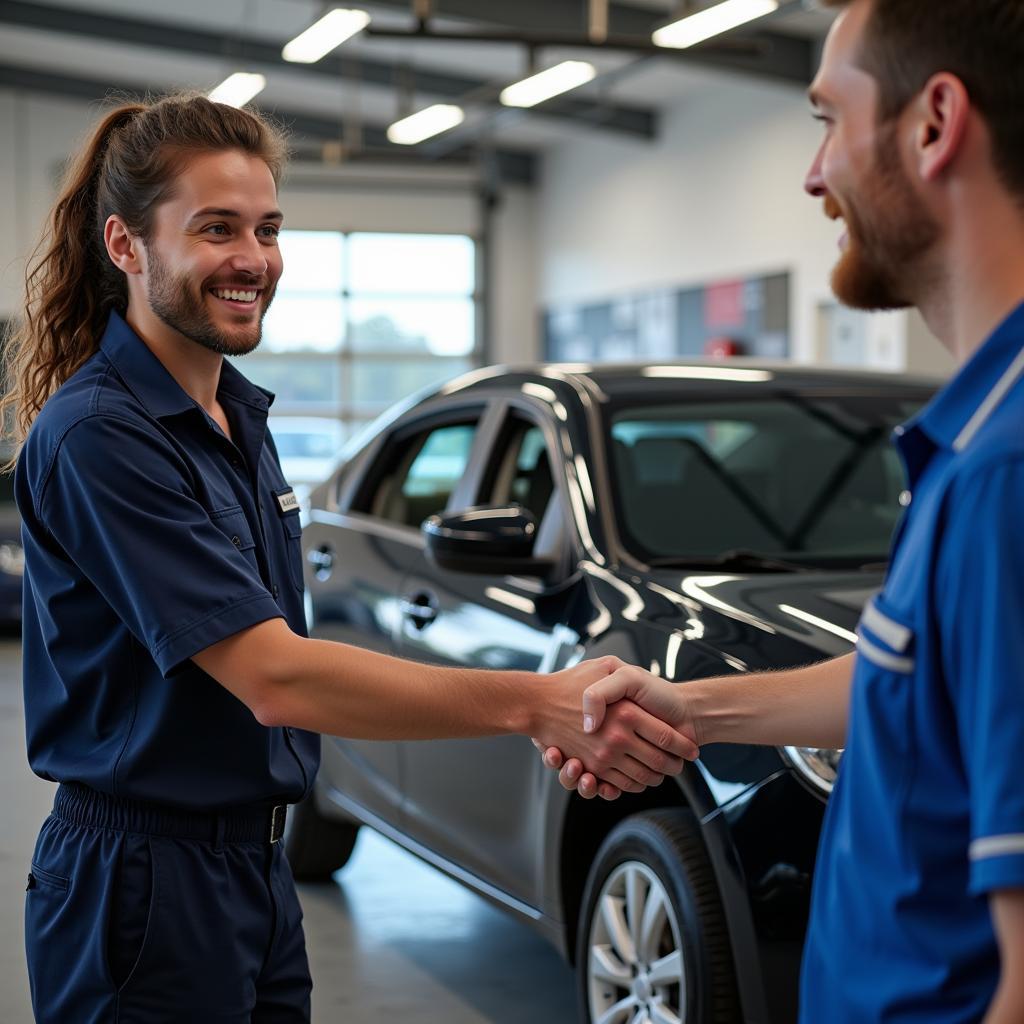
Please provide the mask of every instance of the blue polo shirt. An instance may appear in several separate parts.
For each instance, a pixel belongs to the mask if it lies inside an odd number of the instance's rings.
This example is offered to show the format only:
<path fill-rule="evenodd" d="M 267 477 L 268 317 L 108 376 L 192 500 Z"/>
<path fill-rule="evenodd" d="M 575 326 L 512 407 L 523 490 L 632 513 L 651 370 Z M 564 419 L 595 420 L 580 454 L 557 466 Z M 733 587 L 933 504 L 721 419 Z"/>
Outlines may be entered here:
<path fill-rule="evenodd" d="M 262 726 L 246 706 L 189 660 L 195 653 L 256 623 L 282 616 L 294 632 L 305 635 L 298 508 L 283 475 L 265 422 L 272 395 L 254 386 L 225 361 L 217 395 L 230 423 L 233 442 L 180 386 L 120 316 L 113 314 L 97 352 L 46 402 L 30 431 L 18 462 L 15 486 L 25 549 L 23 660 L 28 752 L 32 770 L 48 780 L 83 783 L 107 794 L 200 810 L 258 803 L 296 802 L 308 791 L 318 764 L 319 740 L 313 733 Z"/>
<path fill-rule="evenodd" d="M 984 1017 L 999 978 L 999 956 L 987 899 L 994 890 L 1024 886 L 1024 593 L 1024 317 L 1022 306 L 1005 321 L 930 405 L 896 435 L 913 497 L 895 538 L 888 576 L 880 593 L 867 607 L 860 623 L 846 754 L 829 804 L 818 857 L 802 981 L 801 1020 L 805 1024 L 872 1024 L 876 1022 L 976 1024 Z"/>

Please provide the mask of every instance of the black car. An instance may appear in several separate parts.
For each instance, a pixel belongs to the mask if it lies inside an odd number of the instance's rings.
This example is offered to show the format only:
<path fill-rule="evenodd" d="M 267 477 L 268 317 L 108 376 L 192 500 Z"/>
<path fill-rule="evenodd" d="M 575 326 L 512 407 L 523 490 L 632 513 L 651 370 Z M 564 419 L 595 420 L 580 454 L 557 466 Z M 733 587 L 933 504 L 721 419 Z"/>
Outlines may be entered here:
<path fill-rule="evenodd" d="M 22 608 L 22 580 L 24 569 L 24 555 L 21 539 L 21 518 L 14 501 L 13 486 L 13 472 L 0 473 L 0 629 L 20 627 Z M 7 455 L 0 447 L 0 459 L 6 459 Z"/>
<path fill-rule="evenodd" d="M 862 605 L 881 583 L 891 535 L 902 510 L 904 477 L 889 434 L 928 400 L 936 384 L 910 377 L 729 363 L 711 365 L 553 366 L 479 371 L 398 409 L 349 449 L 347 460 L 315 493 L 303 540 L 310 625 L 314 635 L 416 659 L 454 665 L 551 672 L 582 658 L 613 654 L 680 683 L 701 677 L 806 664 L 850 651 Z M 581 1020 L 606 1024 L 736 1021 L 785 1023 L 794 1019 L 799 961 L 820 824 L 840 755 L 831 750 L 709 744 L 696 764 L 657 788 L 607 804 L 564 792 L 525 737 L 387 744 L 325 737 L 316 792 L 293 813 L 287 851 L 299 878 L 326 877 L 348 859 L 359 823 L 366 823 L 540 930 L 577 966 Z"/>

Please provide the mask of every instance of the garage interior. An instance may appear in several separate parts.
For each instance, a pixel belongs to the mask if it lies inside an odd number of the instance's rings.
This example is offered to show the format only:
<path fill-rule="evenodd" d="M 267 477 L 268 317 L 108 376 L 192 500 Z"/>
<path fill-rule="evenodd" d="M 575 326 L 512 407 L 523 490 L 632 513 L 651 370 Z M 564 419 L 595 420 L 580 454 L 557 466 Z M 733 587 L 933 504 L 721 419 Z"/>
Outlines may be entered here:
<path fill-rule="evenodd" d="M 59 3 L 0 0 L 0 297 L 0 322 L 18 317 L 26 263 L 54 197 L 65 162 L 105 100 L 191 89 L 208 92 L 235 74 L 255 75 L 251 103 L 288 127 L 293 156 L 281 193 L 286 269 L 260 350 L 237 361 L 242 372 L 279 394 L 274 410 L 282 429 L 331 420 L 335 446 L 420 388 L 489 365 L 749 356 L 815 366 L 947 375 L 953 366 L 915 312 L 864 315 L 838 307 L 828 285 L 838 233 L 801 185 L 821 138 L 805 97 L 831 17 L 809 0 L 782 0 L 772 12 L 684 50 L 656 44 L 657 30 L 714 5 L 688 0 L 351 0 L 367 17 L 355 34 L 312 64 L 286 59 L 281 49 L 334 6 L 308 0 L 63 0 Z M 330 886 L 300 885 L 318 1022 L 394 1019 L 467 1024 L 573 1020 L 577 1001 L 572 970 L 539 936 L 365 827 L 354 858 Z M 0 990 L 5 1024 L 31 1021 L 21 928 L 24 881 L 33 842 L 54 788 L 26 767 L 19 633 L 12 624 L 0 639 L 1 794 L 7 812 L 0 842 Z M 584 82 L 533 107 L 502 101 L 506 87 L 566 62 L 584 63 Z M 420 142 L 397 142 L 400 121 L 437 104 L 454 123 Z"/>

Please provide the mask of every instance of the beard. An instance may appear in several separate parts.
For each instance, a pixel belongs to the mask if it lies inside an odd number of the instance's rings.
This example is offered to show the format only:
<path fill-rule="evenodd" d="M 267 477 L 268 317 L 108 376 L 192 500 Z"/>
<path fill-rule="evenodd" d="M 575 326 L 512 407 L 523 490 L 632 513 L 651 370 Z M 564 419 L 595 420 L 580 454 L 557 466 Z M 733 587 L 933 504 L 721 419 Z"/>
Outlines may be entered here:
<path fill-rule="evenodd" d="M 205 302 L 205 291 L 195 289 L 190 278 L 186 274 L 174 275 L 152 245 L 149 250 L 149 303 L 155 315 L 169 327 L 210 351 L 226 356 L 239 356 L 248 354 L 257 348 L 261 340 L 263 319 L 274 296 L 274 287 L 263 289 L 258 319 L 254 323 L 250 316 L 238 316 L 238 332 L 227 332 L 217 327 Z"/>
<path fill-rule="evenodd" d="M 848 307 L 864 310 L 896 310 L 913 306 L 931 278 L 927 256 L 940 237 L 940 227 L 916 194 L 900 162 L 896 124 L 880 129 L 875 151 L 874 165 L 855 198 L 848 198 L 845 210 L 831 194 L 825 194 L 825 213 L 830 216 L 843 215 L 848 229 L 848 245 L 832 273 L 831 285 L 837 298 Z"/>

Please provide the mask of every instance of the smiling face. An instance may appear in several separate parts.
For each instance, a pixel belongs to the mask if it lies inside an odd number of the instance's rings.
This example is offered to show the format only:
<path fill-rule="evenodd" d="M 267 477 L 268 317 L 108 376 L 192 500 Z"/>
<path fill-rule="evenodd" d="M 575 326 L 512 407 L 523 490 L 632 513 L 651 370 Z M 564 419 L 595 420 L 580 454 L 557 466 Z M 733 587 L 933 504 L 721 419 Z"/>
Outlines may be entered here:
<path fill-rule="evenodd" d="M 209 350 L 224 355 L 242 355 L 255 349 L 260 342 L 263 316 L 269 306 L 282 271 L 282 261 L 278 241 L 281 219 L 273 177 L 265 162 L 238 150 L 190 155 L 185 169 L 176 179 L 172 196 L 157 208 L 146 247 L 146 296 L 152 312 L 164 325 Z"/>
<path fill-rule="evenodd" d="M 858 54 L 871 7 L 870 0 L 856 0 L 839 16 L 826 41 L 821 67 L 810 90 L 811 100 L 825 129 L 825 136 L 804 185 L 809 194 L 823 199 L 826 217 L 845 220 L 846 229 L 839 241 L 842 254 L 832 273 L 832 287 L 838 298 L 848 306 L 863 309 L 896 309 L 914 305 L 928 271 L 928 258 L 940 236 L 940 228 L 915 190 L 901 159 L 901 117 L 878 123 L 878 86 L 876 80 L 858 65 Z"/>

